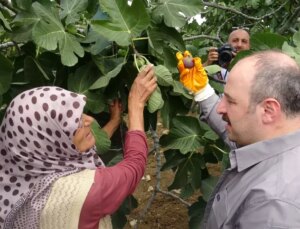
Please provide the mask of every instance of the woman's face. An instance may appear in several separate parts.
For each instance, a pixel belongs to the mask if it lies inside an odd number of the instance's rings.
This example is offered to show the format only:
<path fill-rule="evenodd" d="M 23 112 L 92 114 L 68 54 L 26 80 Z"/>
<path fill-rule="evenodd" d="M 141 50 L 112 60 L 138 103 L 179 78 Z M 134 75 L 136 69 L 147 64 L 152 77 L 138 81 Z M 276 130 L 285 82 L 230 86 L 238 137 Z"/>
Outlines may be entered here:
<path fill-rule="evenodd" d="M 91 130 L 91 125 L 94 120 L 94 118 L 85 114 L 82 114 L 81 120 L 80 120 L 78 128 L 75 133 L 74 137 L 73 138 L 73 143 L 76 147 L 76 149 L 80 152 L 84 152 L 88 150 L 94 146 L 95 144 L 95 139 Z"/>

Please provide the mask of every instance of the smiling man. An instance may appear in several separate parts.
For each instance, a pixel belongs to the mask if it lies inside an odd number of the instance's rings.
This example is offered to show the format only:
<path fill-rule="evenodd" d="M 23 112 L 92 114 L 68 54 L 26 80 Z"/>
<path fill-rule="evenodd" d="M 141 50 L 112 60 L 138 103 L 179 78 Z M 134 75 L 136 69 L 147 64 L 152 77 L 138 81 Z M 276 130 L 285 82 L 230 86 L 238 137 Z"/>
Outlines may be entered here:
<path fill-rule="evenodd" d="M 250 48 L 250 36 L 247 30 L 246 30 L 242 28 L 238 28 L 234 30 L 228 35 L 227 45 L 230 45 L 235 52 L 232 52 L 232 57 L 233 57 L 239 52 L 245 50 L 249 50 Z M 207 59 L 205 63 L 203 63 L 203 66 L 213 65 L 211 64 L 218 63 L 221 67 L 221 71 L 216 74 L 214 78 L 225 82 L 228 80 L 229 76 L 228 65 L 231 63 L 227 61 L 225 62 L 219 61 L 219 59 L 223 59 L 219 56 L 218 48 L 216 47 L 210 47 L 208 51 Z M 228 52 L 227 50 L 226 53 Z"/>
<path fill-rule="evenodd" d="M 239 28 L 234 30 L 229 34 L 228 38 L 227 43 L 231 45 L 237 53 L 244 50 L 249 50 L 250 48 L 250 36 L 248 32 L 244 29 Z M 202 65 L 206 66 L 210 65 L 218 61 L 219 55 L 216 47 L 212 47 L 210 48 L 209 48 L 208 52 L 207 61 Z"/>
<path fill-rule="evenodd" d="M 223 173 L 207 205 L 203 221 L 202 228 L 214 229 L 219 228 L 225 229 L 234 228 L 300 228 L 300 171 L 299 167 L 300 159 L 300 67 L 292 58 L 278 51 L 266 51 L 256 53 L 239 61 L 233 68 L 229 79 L 224 90 L 224 95 L 220 100 L 208 83 L 201 91 L 195 92 L 195 99 L 199 104 L 204 117 L 210 125 L 231 148 L 230 157 L 230 168 Z"/>

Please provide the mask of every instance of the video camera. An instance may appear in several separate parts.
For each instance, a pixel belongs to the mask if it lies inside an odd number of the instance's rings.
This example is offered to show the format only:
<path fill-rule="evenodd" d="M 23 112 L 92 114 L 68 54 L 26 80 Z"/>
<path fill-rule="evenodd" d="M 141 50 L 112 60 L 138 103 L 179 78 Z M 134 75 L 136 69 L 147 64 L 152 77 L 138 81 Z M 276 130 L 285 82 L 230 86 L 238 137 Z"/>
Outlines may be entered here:
<path fill-rule="evenodd" d="M 227 43 L 224 44 L 224 45 L 217 49 L 219 55 L 218 59 L 218 63 L 216 63 L 222 67 L 226 66 L 230 63 L 234 56 L 232 52 L 236 52 L 236 49 L 229 44 Z"/>

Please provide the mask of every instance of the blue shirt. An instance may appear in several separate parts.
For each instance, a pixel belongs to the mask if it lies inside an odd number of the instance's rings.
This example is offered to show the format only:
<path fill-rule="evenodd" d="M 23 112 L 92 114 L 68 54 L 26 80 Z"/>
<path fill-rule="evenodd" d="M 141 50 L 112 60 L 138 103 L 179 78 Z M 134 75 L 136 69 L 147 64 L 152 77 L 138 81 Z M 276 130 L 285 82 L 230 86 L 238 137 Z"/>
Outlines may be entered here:
<path fill-rule="evenodd" d="M 229 78 L 229 73 L 228 69 L 226 69 L 222 67 L 221 68 L 220 72 L 219 72 L 216 74 L 214 76 L 215 79 L 220 80 L 227 82 L 228 76 Z"/>

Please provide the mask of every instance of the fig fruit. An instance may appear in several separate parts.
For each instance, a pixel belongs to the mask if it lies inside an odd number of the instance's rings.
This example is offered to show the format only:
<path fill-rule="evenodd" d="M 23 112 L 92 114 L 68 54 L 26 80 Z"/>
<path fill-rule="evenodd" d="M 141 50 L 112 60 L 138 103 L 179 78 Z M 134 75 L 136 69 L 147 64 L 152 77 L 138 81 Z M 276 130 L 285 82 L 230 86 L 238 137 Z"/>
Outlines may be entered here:
<path fill-rule="evenodd" d="M 141 57 L 137 57 L 136 59 L 136 63 L 139 68 L 140 68 L 145 65 L 148 63 L 145 61 L 146 60 Z"/>
<path fill-rule="evenodd" d="M 191 56 L 187 56 L 183 58 L 183 61 L 185 68 L 193 68 L 194 66 L 194 61 L 192 57 Z"/>

